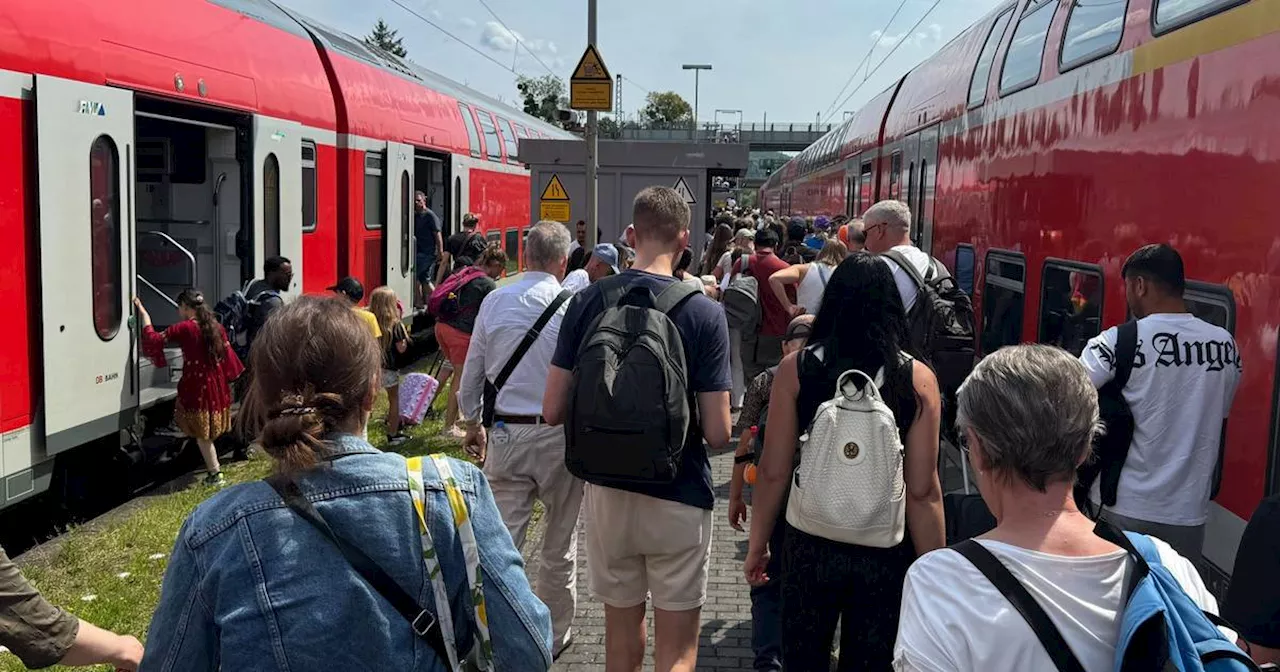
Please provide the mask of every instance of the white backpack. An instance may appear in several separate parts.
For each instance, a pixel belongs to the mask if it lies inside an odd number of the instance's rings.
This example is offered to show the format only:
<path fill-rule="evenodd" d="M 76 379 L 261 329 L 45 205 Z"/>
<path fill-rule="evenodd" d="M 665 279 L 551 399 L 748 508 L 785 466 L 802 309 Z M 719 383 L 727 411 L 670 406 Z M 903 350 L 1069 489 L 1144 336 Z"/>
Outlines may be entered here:
<path fill-rule="evenodd" d="M 879 392 L 884 373 L 883 367 L 872 379 L 859 370 L 848 370 L 839 377 L 835 396 L 819 407 L 806 433 L 800 439 L 802 445 L 800 464 L 795 470 L 786 513 L 787 523 L 807 533 L 834 541 L 880 548 L 894 547 L 903 540 L 905 532 L 905 485 L 903 473 L 904 450 L 893 411 L 883 401 Z M 904 361 L 910 363 L 911 359 L 903 354 Z"/>

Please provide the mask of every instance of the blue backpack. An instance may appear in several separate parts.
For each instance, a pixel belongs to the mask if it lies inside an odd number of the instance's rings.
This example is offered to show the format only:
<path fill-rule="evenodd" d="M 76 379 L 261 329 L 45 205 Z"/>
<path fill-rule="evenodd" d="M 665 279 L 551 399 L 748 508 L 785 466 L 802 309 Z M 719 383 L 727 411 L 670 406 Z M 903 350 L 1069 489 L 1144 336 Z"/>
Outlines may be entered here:
<path fill-rule="evenodd" d="M 1176 579 L 1161 562 L 1155 544 L 1145 535 L 1121 532 L 1108 524 L 1100 522 L 1095 530 L 1098 535 L 1126 550 L 1134 562 L 1133 572 L 1127 583 L 1127 596 L 1120 619 L 1114 672 L 1258 672 L 1258 666 L 1218 629 L 1217 625 L 1227 625 L 1220 618 L 1205 612 L 1188 596 Z M 1032 628 L 1060 672 L 1086 672 L 1050 619 L 1033 597 L 995 556 L 971 538 L 952 547 L 978 568 L 1020 613 Z"/>

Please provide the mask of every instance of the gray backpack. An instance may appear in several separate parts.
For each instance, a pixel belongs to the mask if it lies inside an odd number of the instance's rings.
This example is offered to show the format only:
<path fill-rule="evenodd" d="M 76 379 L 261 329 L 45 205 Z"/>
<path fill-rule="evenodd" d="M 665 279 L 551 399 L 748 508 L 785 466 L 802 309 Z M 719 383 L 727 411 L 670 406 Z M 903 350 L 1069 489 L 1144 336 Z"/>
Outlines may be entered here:
<path fill-rule="evenodd" d="M 566 465 L 570 472 L 588 482 L 603 485 L 614 483 L 647 484 L 670 483 L 675 479 L 693 419 L 688 390 L 688 373 L 682 337 L 669 315 L 699 290 L 686 283 L 674 282 L 655 297 L 646 287 L 628 287 L 631 277 L 613 277 L 600 281 L 605 310 L 589 325 L 575 365 L 566 433 Z"/>
<path fill-rule="evenodd" d="M 728 328 L 746 332 L 751 331 L 758 322 L 760 313 L 759 296 L 759 284 L 756 278 L 748 273 L 751 255 L 743 255 L 739 272 L 732 277 L 723 294 L 722 302 L 727 322 Z"/>

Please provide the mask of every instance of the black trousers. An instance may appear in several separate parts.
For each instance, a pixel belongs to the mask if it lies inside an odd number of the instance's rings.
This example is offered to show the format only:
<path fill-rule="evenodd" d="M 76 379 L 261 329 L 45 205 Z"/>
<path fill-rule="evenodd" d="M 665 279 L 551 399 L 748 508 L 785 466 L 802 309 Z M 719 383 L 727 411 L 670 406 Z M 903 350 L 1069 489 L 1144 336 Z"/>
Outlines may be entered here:
<path fill-rule="evenodd" d="M 836 542 L 808 534 L 788 525 L 785 534 L 782 579 L 783 668 L 788 672 L 827 672 L 830 668 L 831 652 L 837 621 L 841 623 L 839 671 L 890 670 L 899 617 L 905 575 L 916 554 L 908 536 L 899 546 L 886 549 L 867 547 Z"/>

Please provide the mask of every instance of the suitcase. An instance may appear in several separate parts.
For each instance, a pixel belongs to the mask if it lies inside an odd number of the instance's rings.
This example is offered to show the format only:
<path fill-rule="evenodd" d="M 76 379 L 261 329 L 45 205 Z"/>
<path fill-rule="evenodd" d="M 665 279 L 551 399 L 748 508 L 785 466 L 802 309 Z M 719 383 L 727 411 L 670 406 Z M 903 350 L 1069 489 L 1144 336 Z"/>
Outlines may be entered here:
<path fill-rule="evenodd" d="M 399 412 L 401 417 L 411 424 L 420 424 L 423 420 L 432 403 L 439 389 L 439 382 L 431 375 L 416 372 L 406 374 L 401 378 L 399 392 Z"/>

